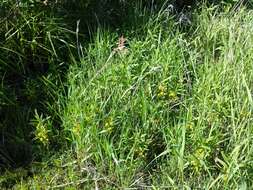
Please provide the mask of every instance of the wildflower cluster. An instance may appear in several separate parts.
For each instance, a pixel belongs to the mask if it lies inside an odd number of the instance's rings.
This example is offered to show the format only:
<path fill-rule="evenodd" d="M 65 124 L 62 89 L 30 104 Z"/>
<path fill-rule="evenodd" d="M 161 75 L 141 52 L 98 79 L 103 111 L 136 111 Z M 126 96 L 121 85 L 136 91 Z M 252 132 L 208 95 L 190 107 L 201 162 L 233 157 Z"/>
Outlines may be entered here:
<path fill-rule="evenodd" d="M 193 170 L 197 173 L 198 173 L 202 170 L 204 166 L 203 167 L 203 162 L 205 161 L 208 156 L 208 152 L 207 149 L 200 147 L 201 148 L 196 149 L 192 156 L 191 157 L 191 163 L 190 161 L 192 168 L 193 166 Z"/>
<path fill-rule="evenodd" d="M 32 120 L 32 124 L 35 128 L 34 136 L 35 134 L 34 140 L 36 140 L 40 142 L 44 146 L 48 146 L 49 144 L 49 135 L 50 131 L 49 129 L 51 124 L 49 119 L 51 118 L 49 117 L 43 118 L 43 115 L 38 115 L 37 111 L 35 111 L 35 118 L 36 119 Z"/>
<path fill-rule="evenodd" d="M 178 97 L 176 92 L 172 90 L 168 90 L 168 88 L 164 85 L 159 85 L 158 88 L 157 93 L 157 97 L 160 99 L 168 99 L 174 101 L 178 100 Z"/>

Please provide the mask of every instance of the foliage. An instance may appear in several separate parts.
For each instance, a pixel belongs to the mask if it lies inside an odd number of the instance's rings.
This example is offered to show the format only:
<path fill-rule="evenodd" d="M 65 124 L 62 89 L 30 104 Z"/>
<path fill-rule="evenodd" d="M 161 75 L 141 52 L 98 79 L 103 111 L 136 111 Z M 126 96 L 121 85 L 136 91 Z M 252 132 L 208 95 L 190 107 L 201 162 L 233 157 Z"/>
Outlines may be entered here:
<path fill-rule="evenodd" d="M 31 143 L 33 128 L 29 121 L 34 117 L 35 109 L 37 109 L 39 113 L 50 114 L 55 126 L 59 125 L 59 121 L 55 112 L 57 108 L 57 94 L 61 91 L 62 85 L 61 80 L 63 77 L 62 72 L 66 70 L 68 57 L 66 54 L 73 45 L 66 42 L 71 34 L 66 29 L 59 19 L 54 19 L 50 18 L 51 12 L 48 7 L 38 6 L 33 5 L 10 3 L 13 1 L 7 1 L 1 4 L 1 9 L 6 12 L 1 18 L 2 27 L 0 30 L 1 37 L 0 46 L 1 50 L 0 54 L 1 68 L 0 66 L 1 86 L 0 106 L 1 124 L 1 137 L 8 140 L 1 141 L 0 146 L 5 147 L 3 150 L 7 156 L 16 144 L 15 140 L 11 144 L 8 139 L 13 139 L 13 136 L 20 141 Z M 27 156 L 21 159 L 14 162 L 23 162 L 22 160 L 31 157 L 32 149 Z M 3 163 L 8 166 L 11 163 Z"/>
<path fill-rule="evenodd" d="M 4 188 L 28 189 L 67 188 L 107 189 L 140 188 L 202 188 L 229 189 L 251 187 L 252 153 L 252 131 L 251 127 L 252 113 L 251 82 L 252 84 L 252 11 L 226 5 L 222 12 L 219 6 L 211 7 L 201 6 L 193 13 L 191 25 L 183 26 L 178 20 L 179 16 L 171 15 L 167 9 L 148 10 L 149 2 L 123 1 L 65 1 L 4 1 L 0 2 L 0 21 L 3 27 L 0 28 L 0 74 L 1 78 L 0 97 L 0 136 L 0 166 L 16 168 L 32 163 L 28 168 L 20 168 L 11 172 L 7 170 L 0 178 L 0 186 Z"/>

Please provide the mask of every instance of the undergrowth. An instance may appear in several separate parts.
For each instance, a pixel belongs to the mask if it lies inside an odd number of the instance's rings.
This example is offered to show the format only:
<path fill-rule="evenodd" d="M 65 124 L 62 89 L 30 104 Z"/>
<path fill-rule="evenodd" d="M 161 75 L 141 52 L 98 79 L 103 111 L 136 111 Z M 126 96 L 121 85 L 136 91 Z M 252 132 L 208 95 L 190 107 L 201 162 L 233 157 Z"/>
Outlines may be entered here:
<path fill-rule="evenodd" d="M 141 25 L 126 26 L 119 31 L 108 28 L 99 27 L 88 45 L 79 37 L 78 23 L 75 33 L 68 30 L 67 34 L 76 36 L 72 44 L 63 40 L 61 30 L 67 31 L 62 27 L 55 29 L 54 24 L 45 26 L 47 47 L 35 50 L 30 42 L 27 49 L 31 51 L 40 51 L 41 58 L 46 54 L 51 53 L 50 59 L 58 61 L 60 67 L 63 60 L 68 61 L 67 69 L 51 69 L 55 72 L 35 72 L 34 78 L 40 78 L 34 85 L 36 94 L 32 94 L 33 80 L 30 76 L 21 82 L 28 98 L 33 95 L 36 99 L 43 88 L 42 97 L 51 97 L 50 102 L 45 101 L 41 104 L 47 108 L 44 112 L 31 104 L 21 107 L 25 111 L 17 111 L 20 114 L 25 112 L 32 132 L 33 140 L 38 143 L 37 150 L 43 154 L 60 144 L 65 144 L 64 148 L 53 155 L 42 157 L 39 163 L 35 161 L 28 167 L 5 172 L 0 178 L 0 183 L 3 188 L 25 189 L 192 189 L 251 189 L 252 185 L 253 156 L 252 143 L 252 87 L 253 77 L 252 73 L 253 49 L 253 12 L 244 8 L 220 11 L 219 7 L 202 7 L 193 13 L 191 25 L 184 26 L 173 16 L 164 11 L 154 14 L 137 10 L 131 20 L 140 21 Z M 13 52 L 7 51 L 2 62 L 7 63 L 12 61 L 7 56 L 14 52 L 15 61 L 22 60 L 19 56 L 28 55 L 20 49 L 28 39 L 17 42 L 10 35 L 8 43 L 17 43 L 17 49 Z M 11 126 L 5 122 L 18 121 L 24 115 L 12 114 L 10 115 L 18 120 L 7 119 L 1 125 Z M 11 106 L 15 98 L 8 97 L 3 106 Z M 28 41 L 38 40 L 41 29 L 36 25 L 38 33 Z M 8 85 L 2 85 L 3 90 L 14 89 L 9 82 Z M 12 35 L 23 35 L 21 29 Z M 27 110 L 33 113 L 32 118 L 27 116 Z M 51 43 L 54 37 L 60 44 Z M 56 71 L 64 72 L 63 79 Z M 37 18 L 30 17 L 25 20 Z M 62 52 L 61 47 L 66 48 Z"/>

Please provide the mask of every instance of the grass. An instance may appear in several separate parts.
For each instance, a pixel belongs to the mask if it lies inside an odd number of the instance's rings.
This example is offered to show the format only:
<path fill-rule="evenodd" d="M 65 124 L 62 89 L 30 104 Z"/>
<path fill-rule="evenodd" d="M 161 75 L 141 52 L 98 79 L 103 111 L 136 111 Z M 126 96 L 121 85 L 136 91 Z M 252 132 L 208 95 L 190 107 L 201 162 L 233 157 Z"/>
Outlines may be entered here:
<path fill-rule="evenodd" d="M 61 134 L 69 146 L 49 157 L 45 156 L 41 162 L 35 162 L 27 169 L 20 169 L 10 172 L 6 171 L 0 178 L 0 184 L 17 189 L 180 189 L 252 189 L 253 154 L 252 145 L 253 132 L 252 127 L 252 93 L 253 29 L 252 25 L 253 11 L 245 9 L 219 12 L 217 7 L 208 8 L 204 6 L 193 15 L 193 25 L 183 29 L 175 20 L 161 12 L 157 15 L 151 15 L 144 24 L 127 30 L 121 29 L 127 41 L 127 46 L 121 51 L 115 51 L 120 34 L 109 29 L 99 28 L 90 43 L 86 45 L 80 40 L 79 56 L 71 55 L 70 64 L 64 84 L 68 90 L 57 92 L 57 117 L 61 122 L 61 133 L 57 137 L 51 115 L 36 113 L 32 122 L 35 127 L 35 141 L 40 144 L 42 153 L 47 152 Z M 136 20 L 144 18 L 136 13 Z M 51 89 L 58 89 L 53 83 Z"/>

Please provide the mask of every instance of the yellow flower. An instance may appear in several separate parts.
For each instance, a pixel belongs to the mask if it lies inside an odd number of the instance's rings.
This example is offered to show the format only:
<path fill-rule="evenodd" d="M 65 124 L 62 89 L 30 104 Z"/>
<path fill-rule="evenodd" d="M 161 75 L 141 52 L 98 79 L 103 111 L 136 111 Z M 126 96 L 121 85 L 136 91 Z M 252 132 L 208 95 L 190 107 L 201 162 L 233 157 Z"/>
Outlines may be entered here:
<path fill-rule="evenodd" d="M 204 160 L 205 156 L 205 150 L 202 148 L 198 148 L 193 155 L 195 155 L 191 157 L 191 164 L 196 173 L 200 173 L 199 172 L 202 168 L 203 167 L 201 162 Z"/>
<path fill-rule="evenodd" d="M 73 134 L 77 136 L 80 135 L 81 130 L 81 126 L 80 123 L 77 123 L 73 128 L 72 130 Z"/>
<path fill-rule="evenodd" d="M 143 150 L 139 150 L 137 153 L 139 157 L 143 157 L 141 158 L 145 157 L 144 152 Z"/>
<path fill-rule="evenodd" d="M 37 110 L 35 110 L 35 119 L 32 120 L 31 123 L 35 128 L 34 136 L 35 134 L 34 140 L 37 140 L 45 146 L 47 146 L 49 143 L 49 131 L 50 133 L 49 127 L 51 126 L 50 117 L 43 118 L 43 115 L 39 115 L 37 112 Z"/>
<path fill-rule="evenodd" d="M 173 100 L 177 100 L 178 98 L 177 94 L 175 93 L 177 92 L 171 91 L 170 90 L 168 97 L 169 95 L 169 98 Z"/>
<path fill-rule="evenodd" d="M 39 140 L 44 146 L 48 145 L 49 141 L 48 135 L 48 131 L 45 126 L 41 125 L 39 125 L 36 127 L 35 136 L 35 140 Z"/>
<path fill-rule="evenodd" d="M 205 152 L 203 148 L 200 148 L 196 150 L 194 156 L 195 154 L 195 157 L 201 160 L 204 158 L 205 154 Z"/>
<path fill-rule="evenodd" d="M 113 120 L 111 117 L 106 120 L 108 121 L 106 121 L 104 126 L 106 131 L 110 133 L 112 132 L 114 128 L 113 125 Z"/>
<path fill-rule="evenodd" d="M 162 97 L 166 96 L 166 94 L 167 88 L 162 85 L 159 85 L 158 90 L 158 97 L 162 98 Z"/>
<path fill-rule="evenodd" d="M 145 157 L 145 151 L 144 147 L 138 147 L 135 151 L 135 155 L 138 157 L 143 158 Z"/>
<path fill-rule="evenodd" d="M 193 126 L 192 123 L 188 123 L 190 124 L 186 125 L 186 129 L 193 130 Z"/>

